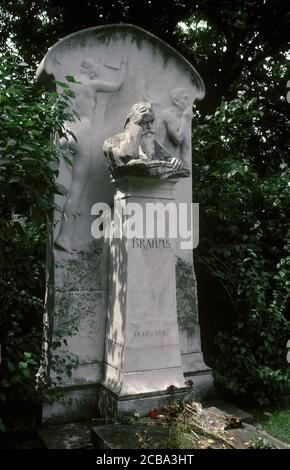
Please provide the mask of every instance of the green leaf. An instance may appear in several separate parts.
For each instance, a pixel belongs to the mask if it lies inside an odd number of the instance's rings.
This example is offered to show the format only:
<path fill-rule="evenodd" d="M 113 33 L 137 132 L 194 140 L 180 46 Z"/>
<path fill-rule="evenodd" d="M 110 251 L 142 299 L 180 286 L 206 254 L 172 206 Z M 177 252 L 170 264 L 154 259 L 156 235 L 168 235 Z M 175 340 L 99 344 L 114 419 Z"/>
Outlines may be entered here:
<path fill-rule="evenodd" d="M 63 195 L 67 195 L 68 193 L 68 191 L 66 187 L 59 183 L 56 183 L 55 186 L 57 195 L 58 194 Z"/>
<path fill-rule="evenodd" d="M 57 161 L 52 161 L 48 163 L 48 166 L 53 172 L 58 171 L 59 167 L 59 162 Z"/>
<path fill-rule="evenodd" d="M 31 374 L 29 370 L 27 369 L 22 369 L 21 372 L 24 377 L 29 378 L 31 377 Z"/>
<path fill-rule="evenodd" d="M 20 361 L 18 364 L 18 368 L 21 370 L 27 369 L 28 365 L 27 363 Z"/>
<path fill-rule="evenodd" d="M 72 90 L 66 90 L 66 96 L 73 98 L 75 98 L 76 95 L 75 94 Z"/>
<path fill-rule="evenodd" d="M 66 75 L 65 78 L 68 82 L 73 83 L 77 83 L 74 77 L 75 76 L 70 75 Z"/>
<path fill-rule="evenodd" d="M 64 89 L 68 89 L 69 87 L 67 83 L 57 80 L 54 80 L 54 84 L 55 83 L 60 86 L 60 87 Z"/>
<path fill-rule="evenodd" d="M 11 384 L 8 380 L 4 378 L 4 380 L 3 378 L 0 382 L 1 384 L 4 388 L 8 388 L 12 385 Z"/>
<path fill-rule="evenodd" d="M 16 369 L 15 365 L 9 360 L 7 360 L 7 366 L 10 372 L 14 372 Z"/>

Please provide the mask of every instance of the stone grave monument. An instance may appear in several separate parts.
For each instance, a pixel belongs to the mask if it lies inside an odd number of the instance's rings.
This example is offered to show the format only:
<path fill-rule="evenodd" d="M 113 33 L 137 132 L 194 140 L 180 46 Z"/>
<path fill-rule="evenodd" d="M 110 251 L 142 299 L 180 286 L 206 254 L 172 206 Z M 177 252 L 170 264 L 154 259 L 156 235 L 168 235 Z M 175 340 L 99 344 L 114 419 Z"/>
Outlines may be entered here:
<path fill-rule="evenodd" d="M 66 123 L 66 129 L 75 135 L 58 142 L 73 160 L 71 166 L 62 160 L 57 181 L 68 189 L 67 196 L 55 196 L 55 202 L 62 210 L 62 216 L 56 211 L 54 225 L 49 232 L 47 256 L 47 287 L 45 317 L 45 359 L 39 373 L 61 393 L 43 404 L 43 422 L 62 422 L 94 416 L 99 412 L 103 415 L 139 411 L 144 414 L 152 404 L 161 404 L 160 397 L 168 397 L 168 387 L 173 386 L 181 393 L 187 380 L 191 379 L 196 397 L 204 396 L 212 390 L 212 373 L 204 362 L 201 347 L 192 246 L 170 238 L 167 225 L 164 237 L 136 237 L 129 240 L 123 236 L 116 238 L 93 236 L 93 226 L 96 219 L 95 204 L 126 208 L 131 201 L 144 208 L 148 202 L 167 203 L 185 203 L 190 216 L 192 199 L 191 158 L 191 124 L 193 103 L 205 96 L 203 81 L 193 66 L 176 51 L 155 36 L 136 26 L 121 24 L 96 27 L 77 32 L 61 40 L 50 49 L 38 68 L 38 79 L 51 89 L 70 76 L 69 84 L 76 97 L 71 100 L 71 107 L 78 115 L 78 120 Z M 124 215 L 121 226 L 127 222 Z"/>

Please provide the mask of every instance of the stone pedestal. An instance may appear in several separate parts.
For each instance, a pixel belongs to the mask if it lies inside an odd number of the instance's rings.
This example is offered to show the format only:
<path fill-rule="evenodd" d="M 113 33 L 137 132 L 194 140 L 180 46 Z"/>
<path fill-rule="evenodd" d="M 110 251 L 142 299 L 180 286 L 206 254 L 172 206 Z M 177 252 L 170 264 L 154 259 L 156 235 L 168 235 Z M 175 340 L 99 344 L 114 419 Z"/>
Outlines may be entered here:
<path fill-rule="evenodd" d="M 138 400 L 138 394 L 144 400 L 145 396 L 163 394 L 172 385 L 178 389 L 184 389 L 184 380 L 179 341 L 176 300 L 175 251 L 175 240 L 169 237 L 167 219 L 164 238 L 147 238 L 145 233 L 140 237 L 129 238 L 123 233 L 120 238 L 112 238 L 110 256 L 108 310 L 105 344 L 105 374 L 103 384 L 109 395 L 114 394 L 114 402 L 124 402 L 125 397 L 134 396 L 134 401 Z M 130 203 L 138 204 L 144 215 L 144 231 L 150 222 L 145 217 L 147 203 L 162 204 L 174 203 L 174 188 L 177 180 L 171 179 L 161 181 L 157 179 L 130 176 L 116 181 L 115 207 L 121 207 L 123 212 L 121 223 L 123 230 L 129 215 L 124 215 Z M 138 405 L 134 404 L 134 409 L 138 412 Z M 120 412 L 122 407 L 116 405 Z"/>

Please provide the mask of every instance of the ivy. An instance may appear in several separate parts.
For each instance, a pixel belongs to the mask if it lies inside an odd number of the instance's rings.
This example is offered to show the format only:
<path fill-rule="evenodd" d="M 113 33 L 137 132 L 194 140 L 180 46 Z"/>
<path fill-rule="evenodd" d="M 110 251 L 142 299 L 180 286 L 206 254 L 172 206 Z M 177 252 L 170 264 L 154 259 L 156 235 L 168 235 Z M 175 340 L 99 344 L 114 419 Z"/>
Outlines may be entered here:
<path fill-rule="evenodd" d="M 193 138 L 194 152 L 193 174 L 194 202 L 200 201 L 200 245 L 196 252 L 197 267 L 201 274 L 216 285 L 213 290 L 209 289 L 207 294 L 212 300 L 208 304 L 210 320 L 215 329 L 211 361 L 216 382 L 222 389 L 264 403 L 290 393 L 290 383 L 289 366 L 286 361 L 286 343 L 290 336 L 289 308 L 290 266 L 290 203 L 289 190 L 290 168 L 287 162 L 287 149 L 274 144 L 270 139 L 261 145 L 262 134 L 265 130 L 263 102 L 255 97 L 250 99 L 245 95 L 221 104 L 213 115 L 207 117 L 205 124 L 195 126 Z M 282 119 L 275 124 L 282 131 L 286 125 Z M 221 310 L 216 308 L 217 299 Z"/>
<path fill-rule="evenodd" d="M 45 259 L 47 220 L 51 218 L 53 211 L 53 193 L 63 194 L 66 189 L 56 183 L 60 159 L 64 157 L 67 163 L 71 164 L 70 158 L 56 145 L 51 136 L 65 137 L 64 122 L 73 120 L 78 117 L 71 113 L 68 106 L 72 97 L 68 84 L 60 93 L 52 92 L 44 92 L 42 87 L 35 82 L 35 70 L 20 64 L 18 59 L 12 54 L 1 54 L 0 69 L 0 128 L 0 182 L 1 186 L 0 207 L 0 305 L 1 312 L 0 323 L 1 360 L 0 369 L 0 397 L 1 415 L 6 417 L 17 409 L 20 415 L 24 404 L 35 408 L 38 401 L 35 387 L 36 373 L 39 367 L 42 341 L 42 320 L 45 283 Z M 4 429 L 4 422 L 0 420 L 0 430 Z"/>

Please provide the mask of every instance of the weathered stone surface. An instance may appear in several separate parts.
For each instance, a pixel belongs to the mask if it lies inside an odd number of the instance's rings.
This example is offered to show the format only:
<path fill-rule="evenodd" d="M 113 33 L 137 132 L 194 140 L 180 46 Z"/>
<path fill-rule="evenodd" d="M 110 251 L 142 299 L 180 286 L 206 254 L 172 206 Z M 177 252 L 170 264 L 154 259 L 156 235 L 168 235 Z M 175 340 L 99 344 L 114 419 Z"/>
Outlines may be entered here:
<path fill-rule="evenodd" d="M 105 370 L 104 385 L 121 396 L 139 393 L 165 391 L 169 386 L 184 387 L 184 382 L 179 343 L 176 304 L 175 257 L 174 244 L 168 237 L 168 226 L 165 232 L 164 246 L 156 248 L 156 243 L 147 248 L 146 242 L 142 244 L 133 239 L 127 239 L 123 233 L 122 238 L 111 239 L 111 248 L 109 278 L 108 315 L 106 337 Z M 144 178 L 130 176 L 117 181 L 118 188 L 115 198 L 115 204 L 122 204 L 124 214 L 128 205 L 132 200 L 145 210 L 146 204 L 150 202 L 165 204 L 175 199 L 173 192 L 176 180 L 161 181 Z M 127 222 L 125 215 L 121 226 Z"/>
<path fill-rule="evenodd" d="M 96 385 L 84 385 L 82 380 L 79 386 L 73 387 L 64 387 L 54 398 L 52 394 L 51 400 L 44 402 L 42 413 L 42 419 L 46 426 L 62 423 L 68 423 L 73 420 L 78 421 L 85 420 L 97 416 L 98 412 L 98 395 Z M 96 380 L 100 380 L 99 376 Z"/>
<path fill-rule="evenodd" d="M 104 336 L 105 318 L 102 314 L 104 310 L 104 305 L 106 305 L 106 297 L 103 291 L 72 291 L 70 292 L 57 292 L 55 299 L 55 311 L 54 334 L 61 338 L 66 338 L 67 344 L 61 347 L 64 353 L 68 350 L 73 352 L 78 358 L 81 365 L 103 360 L 103 349 L 104 345 L 100 342 L 96 344 L 96 336 Z M 60 352 L 59 347 L 56 352 Z"/>
<path fill-rule="evenodd" d="M 234 439 L 236 444 L 236 448 L 241 448 L 239 449 L 245 448 L 245 445 L 249 443 L 249 441 L 255 440 L 255 438 L 260 438 L 265 442 L 271 445 L 272 448 L 277 449 L 290 449 L 290 446 L 277 439 L 265 432 L 259 430 L 255 427 L 249 424 L 245 423 L 242 428 L 230 430 L 229 433 Z"/>
<path fill-rule="evenodd" d="M 219 402 L 217 407 L 206 407 L 205 409 L 209 410 L 213 409 L 214 411 L 218 411 L 219 413 L 223 413 L 226 415 L 230 415 L 240 419 L 241 421 L 245 423 L 249 423 L 253 420 L 253 416 L 249 413 L 243 410 L 232 404 L 226 403 L 221 403 Z"/>
<path fill-rule="evenodd" d="M 51 426 L 47 428 L 38 429 L 38 433 L 47 449 L 90 449 L 93 447 L 96 449 L 140 449 L 141 447 L 138 441 L 138 436 L 145 438 L 146 443 L 150 449 L 165 449 L 170 437 L 170 428 L 148 420 L 146 423 L 136 423 L 128 425 L 120 424 L 113 424 L 94 426 L 92 427 L 85 423 L 73 423 L 62 425 Z M 284 443 L 265 432 L 259 430 L 253 426 L 245 423 L 242 427 L 228 431 L 229 435 L 233 437 L 233 443 L 236 448 L 245 449 L 249 448 L 249 443 L 257 438 L 259 438 L 271 445 L 275 449 L 290 449 L 288 445 Z"/>
<path fill-rule="evenodd" d="M 135 413 L 146 417 L 151 409 L 156 408 L 160 413 L 163 409 L 165 404 L 168 404 L 172 399 L 181 406 L 184 401 L 191 401 L 195 399 L 195 393 L 192 389 L 184 387 L 175 389 L 171 392 L 169 390 L 143 393 L 140 389 L 136 394 L 130 395 L 121 395 L 100 384 L 98 394 L 98 408 L 100 411 L 102 416 L 106 418 L 114 418 L 122 416 L 131 416 Z"/>
<path fill-rule="evenodd" d="M 81 423 L 68 423 L 70 424 L 50 426 L 49 428 L 43 428 L 38 430 L 38 433 L 40 436 L 47 449 L 88 449 L 92 448 L 91 437 L 91 431 L 90 427 L 85 424 Z"/>
<path fill-rule="evenodd" d="M 95 202 L 113 202 L 113 190 L 103 154 L 103 143 L 106 138 L 120 132 L 131 107 L 145 97 L 156 106 L 157 132 L 160 143 L 166 148 L 171 144 L 173 149 L 168 153 L 183 160 L 189 169 L 191 168 L 190 124 L 192 103 L 197 99 L 202 99 L 205 94 L 204 85 L 199 75 L 190 63 L 165 43 L 146 31 L 131 25 L 110 25 L 92 28 L 75 33 L 61 40 L 50 49 L 39 68 L 37 77 L 44 82 L 51 82 L 52 78 L 63 81 L 67 75 L 74 76 L 79 83 L 70 84 L 77 97 L 71 105 L 79 114 L 80 120 L 73 123 L 67 123 L 67 128 L 76 135 L 78 143 L 71 139 L 63 143 L 74 155 L 74 165 L 73 170 L 63 163 L 60 169 L 59 182 L 70 189 L 73 216 L 64 224 L 71 224 L 72 230 L 61 235 L 62 240 L 57 249 L 62 247 L 65 251 L 87 249 L 92 241 L 90 227 L 92 220 L 90 209 Z M 177 198 L 191 203 L 191 181 L 176 185 Z M 172 136 L 168 139 L 164 130 L 165 123 L 172 119 L 171 128 L 181 126 L 184 132 L 178 135 L 178 143 L 172 144 Z M 172 95 L 172 90 L 186 91 L 187 109 L 187 117 L 181 122 L 182 114 L 178 114 L 176 102 L 184 97 L 177 91 Z M 56 201 L 62 208 L 69 198 L 57 197 Z M 54 232 L 57 240 L 63 224 L 59 223 Z M 80 173 L 75 174 L 75 165 L 81 169 Z"/>
<path fill-rule="evenodd" d="M 146 432 L 146 443 L 150 444 L 150 449 L 161 449 L 166 448 L 166 443 L 168 442 L 170 435 L 169 429 L 154 424 L 142 425 L 135 424 L 131 425 L 120 425 L 98 426 L 92 428 L 92 440 L 93 444 L 96 449 L 139 449 L 143 448 L 139 445 L 137 434 L 143 438 Z"/>
<path fill-rule="evenodd" d="M 93 447 L 97 449 L 140 449 L 141 447 L 138 441 L 138 436 L 145 438 L 146 443 L 150 449 L 159 449 L 166 448 L 170 435 L 170 430 L 168 426 L 160 425 L 160 420 L 154 421 L 144 418 L 139 421 L 129 424 L 122 424 L 118 423 L 93 425 L 94 421 L 52 426 L 48 428 L 42 428 L 37 431 L 47 449 L 88 449 Z M 226 424 L 226 438 L 232 437 L 231 442 L 235 448 L 242 449 L 248 449 L 251 443 L 258 438 L 261 439 L 276 449 L 290 449 L 289 445 L 284 443 L 272 436 L 243 421 L 243 419 L 248 419 L 247 414 L 241 410 L 230 404 L 224 403 L 223 408 L 233 409 L 234 414 L 225 413 L 224 410 L 216 407 L 203 408 L 204 419 L 210 419 L 211 425 L 215 425 L 217 429 L 223 429 Z M 149 402 L 144 398 L 144 415 L 148 416 L 148 408 Z M 161 408 L 157 406 L 158 402 L 154 402 L 154 397 L 152 396 L 151 408 L 156 407 L 159 412 Z M 242 423 L 232 421 L 232 416 L 241 417 Z M 135 408 L 131 406 L 129 412 L 131 419 Z M 228 426 L 235 426 L 235 429 L 228 429 Z M 124 400 L 125 408 L 128 401 Z M 164 398 L 168 401 L 168 396 Z M 213 447 L 218 447 L 213 443 Z M 134 403 L 134 397 L 131 398 Z"/>
<path fill-rule="evenodd" d="M 142 437 L 146 436 L 145 441 L 150 449 L 164 449 L 168 448 L 167 444 L 170 437 L 170 431 L 169 427 L 161 426 L 157 423 L 139 424 L 137 423 L 129 425 L 119 425 L 97 426 L 92 428 L 91 433 L 93 445 L 97 449 L 140 449 L 140 445 L 138 442 L 138 438 L 137 434 Z M 275 449 L 290 449 L 286 444 L 264 432 L 258 430 L 252 425 L 246 424 L 239 428 L 228 431 L 228 437 L 233 437 L 232 443 L 235 449 L 248 449 L 251 441 L 258 437 L 269 444 Z M 214 444 L 213 445 L 214 448 L 221 448 Z"/>
<path fill-rule="evenodd" d="M 64 292 L 71 291 L 87 291 L 106 290 L 107 286 L 107 265 L 108 247 L 103 238 L 99 240 L 94 240 L 89 251 L 81 251 L 74 255 L 70 255 L 64 252 L 59 252 L 55 253 L 54 263 L 55 273 L 54 282 L 55 290 Z"/>
<path fill-rule="evenodd" d="M 193 333 L 198 323 L 198 311 L 197 306 L 196 283 L 195 275 L 190 262 L 181 258 L 177 258 L 176 267 L 176 282 L 177 304 L 177 308 L 178 322 L 180 329 L 185 331 L 190 334 Z"/>
<path fill-rule="evenodd" d="M 50 49 L 39 68 L 38 79 L 52 87 L 52 80 L 66 81 L 66 76 L 74 76 L 77 82 L 70 85 L 76 96 L 71 105 L 81 118 L 74 123 L 66 123 L 66 128 L 76 136 L 76 141 L 71 137 L 67 140 L 61 138 L 60 145 L 73 160 L 73 167 L 61 161 L 58 182 L 69 190 L 67 196 L 56 196 L 55 203 L 63 209 L 65 218 L 61 220 L 58 212 L 55 216 L 56 224 L 49 237 L 45 323 L 48 327 L 46 334 L 48 344 L 57 339 L 60 325 L 71 322 L 72 327 L 79 330 L 72 335 L 62 336 L 68 343 L 61 346 L 68 359 L 78 357 L 80 364 L 73 369 L 71 376 L 63 372 L 62 383 L 67 386 L 84 383 L 93 378 L 98 382 L 102 371 L 101 363 L 104 358 L 104 327 L 107 310 L 107 292 L 108 244 L 92 239 L 91 228 L 93 220 L 91 209 L 96 202 L 113 203 L 113 188 L 103 154 L 103 144 L 105 139 L 122 131 L 123 123 L 133 104 L 145 99 L 153 103 L 156 110 L 156 133 L 157 139 L 171 155 L 181 160 L 191 170 L 191 106 L 196 99 L 202 99 L 205 93 L 203 82 L 194 68 L 179 54 L 161 40 L 141 29 L 131 25 L 108 25 L 77 32 L 61 40 Z M 190 333 L 194 341 L 194 349 L 201 358 L 201 352 L 198 328 L 196 292 L 189 286 L 183 288 L 181 280 L 177 299 L 182 332 L 185 326 L 184 319 L 195 318 L 194 332 Z M 176 184 L 175 197 L 177 202 L 192 203 L 192 182 L 190 177 Z M 179 258 L 187 261 L 192 280 L 195 279 L 191 248 L 181 250 L 177 242 L 176 253 Z M 185 347 L 191 342 L 187 339 L 181 347 L 186 357 L 184 364 L 186 374 L 193 373 L 193 353 Z M 50 374 L 52 351 L 48 348 L 46 352 L 46 361 L 41 368 Z M 59 308 L 64 311 L 62 320 L 52 318 Z M 181 104 L 186 102 L 187 107 L 181 111 Z M 186 335 L 181 335 L 182 342 Z"/>

